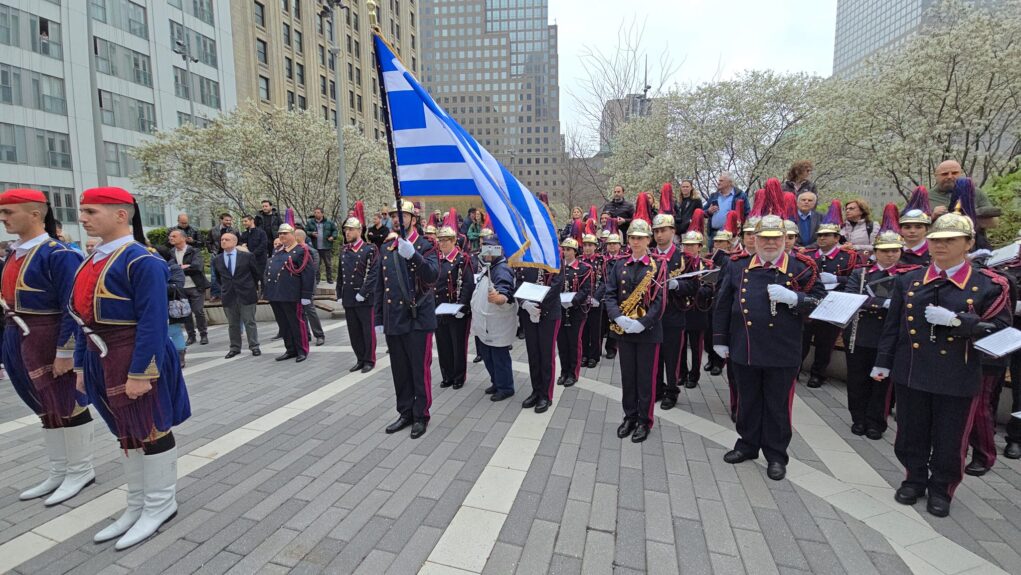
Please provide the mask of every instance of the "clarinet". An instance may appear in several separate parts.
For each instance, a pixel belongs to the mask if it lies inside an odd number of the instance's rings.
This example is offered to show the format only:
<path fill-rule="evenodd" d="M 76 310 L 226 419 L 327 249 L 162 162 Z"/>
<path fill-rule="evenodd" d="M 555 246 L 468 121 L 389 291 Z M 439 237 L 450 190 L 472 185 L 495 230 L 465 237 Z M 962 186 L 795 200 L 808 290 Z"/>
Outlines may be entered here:
<path fill-rule="evenodd" d="M 570 308 L 564 309 L 562 307 L 563 315 L 565 317 L 564 326 L 567 327 L 572 327 Z M 573 280 L 574 283 L 577 283 L 577 276 Z M 564 270 L 560 273 L 566 273 Z M 575 291 L 575 292 L 577 288 L 575 285 Z"/>
<path fill-rule="evenodd" d="M 857 332 L 860 319 L 860 311 L 855 314 L 855 317 L 852 324 L 851 332 L 848 343 L 848 352 L 852 354 L 854 353 Z M 865 282 L 867 274 L 866 268 L 862 266 L 861 270 L 862 270 L 859 289 L 859 294 L 863 294 L 865 287 Z"/>

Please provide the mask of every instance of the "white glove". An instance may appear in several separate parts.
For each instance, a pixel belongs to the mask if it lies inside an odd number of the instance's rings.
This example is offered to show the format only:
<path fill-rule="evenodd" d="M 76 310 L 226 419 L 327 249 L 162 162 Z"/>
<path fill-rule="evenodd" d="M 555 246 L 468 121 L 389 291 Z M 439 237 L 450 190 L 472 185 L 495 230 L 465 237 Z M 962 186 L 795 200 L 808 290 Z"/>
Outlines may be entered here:
<path fill-rule="evenodd" d="M 642 332 L 645 330 L 645 326 L 639 321 L 634 319 L 628 318 L 629 320 L 628 326 L 625 329 L 626 333 L 633 334 L 637 334 Z"/>
<path fill-rule="evenodd" d="M 534 323 L 539 323 L 541 319 L 541 310 L 537 308 L 533 311 L 528 311 L 530 320 Z"/>
<path fill-rule="evenodd" d="M 873 379 L 879 381 L 888 378 L 890 373 L 890 370 L 886 368 L 875 367 L 871 370 L 870 377 Z"/>
<path fill-rule="evenodd" d="M 398 246 L 397 250 L 399 255 L 405 259 L 409 259 L 414 256 L 415 250 L 414 245 L 410 242 L 403 238 L 398 239 Z"/>
<path fill-rule="evenodd" d="M 968 259 L 971 260 L 979 258 L 987 257 L 992 255 L 992 251 L 988 249 L 980 249 L 974 251 L 967 255 Z"/>
<path fill-rule="evenodd" d="M 798 300 L 797 293 L 783 286 L 776 284 L 769 284 L 767 288 L 769 299 L 776 302 L 785 304 L 791 307 L 797 306 Z"/>
<path fill-rule="evenodd" d="M 535 302 L 529 301 L 524 301 L 520 307 L 527 312 L 531 314 L 535 311 L 538 311 L 538 306 Z"/>
<path fill-rule="evenodd" d="M 675 278 L 671 279 L 667 282 L 667 286 L 669 290 L 676 290 L 679 286 L 679 281 Z"/>
<path fill-rule="evenodd" d="M 891 301 L 890 299 L 885 299 L 882 305 L 882 307 L 885 309 L 889 309 Z"/>
<path fill-rule="evenodd" d="M 819 277 L 820 281 L 825 284 L 831 284 L 838 283 L 838 279 L 836 275 L 828 272 L 820 272 Z"/>
<path fill-rule="evenodd" d="M 562 301 L 562 306 L 564 309 L 568 309 L 572 307 L 573 305 L 571 301 Z"/>
<path fill-rule="evenodd" d="M 379 325 L 375 326 L 375 333 L 378 335 L 383 335 L 384 331 L 384 327 L 382 325 Z"/>
<path fill-rule="evenodd" d="M 725 359 L 729 357 L 729 346 L 723 345 L 713 345 L 713 349 L 716 354 L 721 357 Z"/>
<path fill-rule="evenodd" d="M 595 307 L 599 307 L 600 303 L 598 299 L 593 298 L 589 298 L 589 302 L 590 306 Z"/>
<path fill-rule="evenodd" d="M 925 313 L 926 319 L 930 324 L 944 326 L 952 326 L 957 318 L 957 314 L 951 310 L 938 306 L 931 305 L 926 308 Z"/>
<path fill-rule="evenodd" d="M 465 317 L 465 314 L 462 312 L 458 312 L 454 314 L 454 317 L 457 319 L 461 319 Z"/>
<path fill-rule="evenodd" d="M 356 294 L 355 298 L 357 302 L 359 302 L 360 303 L 365 301 L 365 298 L 360 294 Z"/>
<path fill-rule="evenodd" d="M 617 325 L 626 331 L 628 324 L 630 320 L 627 316 L 622 315 L 618 317 L 614 320 Z"/>
<path fill-rule="evenodd" d="M 300 301 L 303 306 L 311 304 L 311 300 L 309 299 L 304 299 L 304 298 L 300 300 Z"/>

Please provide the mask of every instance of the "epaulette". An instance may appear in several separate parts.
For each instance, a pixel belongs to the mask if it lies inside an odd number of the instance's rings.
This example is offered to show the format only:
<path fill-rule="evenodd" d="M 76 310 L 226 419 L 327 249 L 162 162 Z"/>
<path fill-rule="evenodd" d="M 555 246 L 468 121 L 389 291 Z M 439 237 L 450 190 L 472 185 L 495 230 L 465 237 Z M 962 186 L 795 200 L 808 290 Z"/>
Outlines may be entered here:
<path fill-rule="evenodd" d="M 999 313 L 1010 302 L 1010 285 L 1008 280 L 1000 274 L 987 268 L 980 268 L 979 272 L 990 278 L 991 281 L 1000 288 L 1001 292 L 995 299 L 983 315 L 981 319 L 985 320 L 990 319 Z"/>
<path fill-rule="evenodd" d="M 154 254 L 158 251 L 154 248 L 150 246 L 146 246 L 146 249 L 149 253 Z"/>
<path fill-rule="evenodd" d="M 730 259 L 733 261 L 737 261 L 744 258 L 749 257 L 751 254 L 744 250 L 730 255 Z"/>
<path fill-rule="evenodd" d="M 798 283 L 794 284 L 801 288 L 801 290 L 806 292 L 811 289 L 818 278 L 818 267 L 813 258 L 801 253 L 794 253 L 793 256 L 807 266 L 810 271 L 811 275 L 807 283 L 805 283 L 803 287 Z M 799 278 L 794 278 L 792 279 L 796 280 Z"/>
<path fill-rule="evenodd" d="M 50 240 L 48 243 L 48 247 L 56 247 L 58 244 L 58 242 L 54 240 Z"/>
<path fill-rule="evenodd" d="M 905 273 L 910 272 L 923 267 L 923 266 L 915 264 L 902 264 L 898 263 L 891 269 L 899 273 Z"/>

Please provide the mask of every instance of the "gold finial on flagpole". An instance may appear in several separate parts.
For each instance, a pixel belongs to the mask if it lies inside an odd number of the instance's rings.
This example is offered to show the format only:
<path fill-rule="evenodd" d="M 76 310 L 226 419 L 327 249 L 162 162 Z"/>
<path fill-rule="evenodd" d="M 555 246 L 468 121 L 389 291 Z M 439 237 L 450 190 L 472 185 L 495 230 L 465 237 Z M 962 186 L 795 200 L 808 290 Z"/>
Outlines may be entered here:
<path fill-rule="evenodd" d="M 379 29 L 379 25 L 377 13 L 378 5 L 376 0 L 367 0 L 367 7 L 369 14 L 369 20 L 371 28 L 378 30 Z"/>

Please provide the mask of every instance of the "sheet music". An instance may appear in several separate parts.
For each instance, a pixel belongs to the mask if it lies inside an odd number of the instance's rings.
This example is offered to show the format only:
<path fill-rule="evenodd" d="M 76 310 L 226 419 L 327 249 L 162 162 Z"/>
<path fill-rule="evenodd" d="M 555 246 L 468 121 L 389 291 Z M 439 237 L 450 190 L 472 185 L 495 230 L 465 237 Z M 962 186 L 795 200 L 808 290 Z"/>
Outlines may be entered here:
<path fill-rule="evenodd" d="M 824 288 L 828 291 L 831 291 L 836 289 L 840 286 L 837 282 L 832 284 L 824 284 Z"/>
<path fill-rule="evenodd" d="M 839 292 L 829 292 L 810 315 L 811 319 L 823 321 L 845 328 L 851 321 L 861 306 L 868 300 L 868 296 L 861 294 L 854 294 Z"/>
<path fill-rule="evenodd" d="M 993 267 L 1010 261 L 1018 257 L 1021 246 L 1017 243 L 1012 243 L 992 252 L 992 253 L 984 264 L 989 267 Z"/>
<path fill-rule="evenodd" d="M 435 311 L 435 315 L 454 315 L 460 312 L 464 306 L 461 304 L 443 303 L 436 306 Z"/>
<path fill-rule="evenodd" d="M 514 298 L 541 303 L 545 298 L 550 289 L 550 286 L 544 286 L 525 281 L 514 294 Z"/>
<path fill-rule="evenodd" d="M 704 269 L 706 270 L 701 270 L 684 273 L 672 279 L 682 279 L 695 278 L 712 274 L 717 274 L 719 271 L 719 269 Z"/>
<path fill-rule="evenodd" d="M 1008 327 L 974 342 L 974 347 L 987 354 L 995 358 L 1003 357 L 1021 348 L 1021 331 L 1012 327 Z"/>
<path fill-rule="evenodd" d="M 562 304 L 571 304 L 577 292 L 561 292 L 560 299 Z"/>

